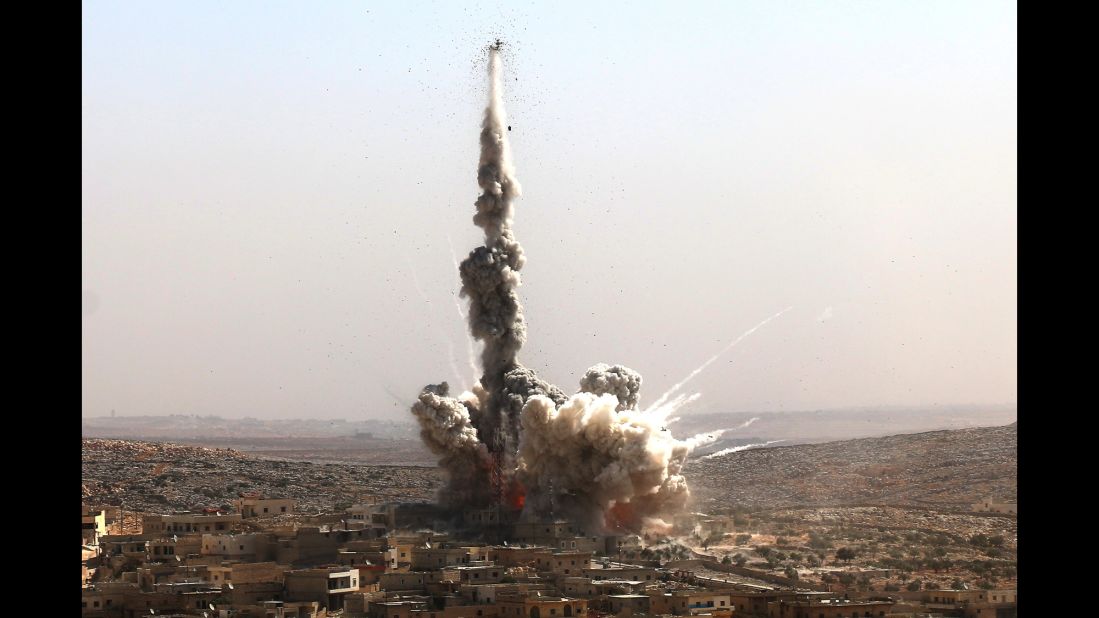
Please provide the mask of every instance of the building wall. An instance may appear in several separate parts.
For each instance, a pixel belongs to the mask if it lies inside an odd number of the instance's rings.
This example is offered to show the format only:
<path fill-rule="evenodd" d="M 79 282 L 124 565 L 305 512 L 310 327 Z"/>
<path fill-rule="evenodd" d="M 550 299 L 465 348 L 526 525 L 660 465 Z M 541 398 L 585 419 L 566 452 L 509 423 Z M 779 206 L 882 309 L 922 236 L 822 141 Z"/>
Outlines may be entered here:
<path fill-rule="evenodd" d="M 506 566 L 517 566 L 536 565 L 544 561 L 548 562 L 552 557 L 552 550 L 545 547 L 528 548 L 510 547 L 502 548 L 491 548 L 488 553 L 488 559 L 501 565 Z"/>
<path fill-rule="evenodd" d="M 887 616 L 891 613 L 894 603 L 848 603 L 833 605 L 826 605 L 815 603 L 809 605 L 780 601 L 769 604 L 768 614 L 769 618 L 797 618 L 801 616 L 807 616 L 813 618 L 848 618 L 869 616 L 873 618 L 879 618 Z"/>
<path fill-rule="evenodd" d="M 585 570 L 591 567 L 592 552 L 561 552 L 552 554 L 548 559 L 540 557 L 535 560 L 535 566 L 541 570 L 548 570 L 560 575 L 584 575 Z"/>
<path fill-rule="evenodd" d="M 413 618 L 412 611 L 423 607 L 425 603 L 419 602 L 414 603 L 412 602 L 390 603 L 384 602 L 382 603 L 370 603 L 367 608 L 367 613 L 369 618 Z"/>
<path fill-rule="evenodd" d="M 468 548 L 434 548 L 412 547 L 411 552 L 411 569 L 416 570 L 423 570 L 468 564 L 470 560 Z"/>
<path fill-rule="evenodd" d="M 572 598 L 556 599 L 552 597 L 548 599 L 538 597 L 512 601 L 501 601 L 497 603 L 500 618 L 557 618 L 581 616 L 587 616 L 587 600 Z"/>
<path fill-rule="evenodd" d="M 410 613 L 411 618 L 494 618 L 499 616 L 499 607 L 492 605 L 452 605 L 439 609 L 426 609 L 412 610 Z"/>
<path fill-rule="evenodd" d="M 582 570 L 582 575 L 596 581 L 609 580 L 607 579 L 649 582 L 654 581 L 658 579 L 657 574 L 655 569 L 645 567 L 627 568 L 605 568 L 586 568 Z"/>
<path fill-rule="evenodd" d="M 242 517 L 247 518 L 293 513 L 297 505 L 297 501 L 293 499 L 278 499 L 243 498 L 233 501 L 233 505 L 240 512 Z"/>
<path fill-rule="evenodd" d="M 270 537 L 265 534 L 251 534 L 229 535 L 203 534 L 200 554 L 221 556 L 227 559 L 242 559 L 246 557 L 256 560 L 264 561 L 275 557 L 275 552 Z"/>
<path fill-rule="evenodd" d="M 627 615 L 636 614 L 649 614 L 650 610 L 650 598 L 644 595 L 626 596 L 613 595 L 608 597 L 608 604 L 611 612 L 615 614 L 624 613 Z"/>
<path fill-rule="evenodd" d="M 183 514 L 179 515 L 145 515 L 142 520 L 142 534 L 185 533 L 200 533 L 204 532 L 213 533 L 234 531 L 240 528 L 241 514 L 213 515 Z"/>
<path fill-rule="evenodd" d="M 82 517 L 82 536 L 84 544 L 94 545 L 98 543 L 99 537 L 106 535 L 106 514 L 101 510 L 97 510 L 84 509 Z"/>
<path fill-rule="evenodd" d="M 378 582 L 381 589 L 386 591 L 405 590 L 416 590 L 421 591 L 425 589 L 425 583 L 428 581 L 426 572 L 405 572 L 403 573 L 384 573 L 378 576 Z"/>
<path fill-rule="evenodd" d="M 317 570 L 291 571 L 286 573 L 284 586 L 287 601 L 315 601 L 327 609 L 341 609 L 343 605 L 343 595 L 358 591 L 358 569 L 341 570 L 331 569 L 315 569 Z"/>

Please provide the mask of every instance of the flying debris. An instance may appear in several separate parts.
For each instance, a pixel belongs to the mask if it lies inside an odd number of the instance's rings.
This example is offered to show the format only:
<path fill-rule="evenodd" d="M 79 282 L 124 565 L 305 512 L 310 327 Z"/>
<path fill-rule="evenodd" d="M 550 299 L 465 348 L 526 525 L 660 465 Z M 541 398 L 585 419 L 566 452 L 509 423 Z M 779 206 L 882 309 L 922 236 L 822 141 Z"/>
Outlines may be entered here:
<path fill-rule="evenodd" d="M 499 38 L 495 39 L 495 43 L 490 45 L 490 49 L 494 51 L 499 51 L 506 43 Z"/>

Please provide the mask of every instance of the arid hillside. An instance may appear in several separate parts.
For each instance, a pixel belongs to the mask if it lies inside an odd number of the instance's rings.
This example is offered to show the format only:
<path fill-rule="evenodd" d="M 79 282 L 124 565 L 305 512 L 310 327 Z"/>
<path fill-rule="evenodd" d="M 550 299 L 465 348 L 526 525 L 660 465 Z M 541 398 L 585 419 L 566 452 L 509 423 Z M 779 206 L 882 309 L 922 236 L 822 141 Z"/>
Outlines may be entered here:
<path fill-rule="evenodd" d="M 756 449 L 690 461 L 685 471 L 698 510 L 741 508 L 750 510 L 863 505 L 913 506 L 962 511 L 983 496 L 1014 503 L 1017 489 L 1017 432 L 1015 425 L 922 433 L 805 445 Z M 82 497 L 85 502 L 117 504 L 122 499 L 129 510 L 160 512 L 204 506 L 225 506 L 242 491 L 298 498 L 304 512 L 331 512 L 371 494 L 406 500 L 430 500 L 442 480 L 435 467 L 323 464 L 267 458 L 234 450 L 122 440 L 88 439 L 82 440 Z"/>
<path fill-rule="evenodd" d="M 880 505 L 932 507 L 947 510 L 965 510 L 980 498 L 988 495 L 999 501 L 1015 502 L 1017 489 L 1017 428 L 1014 422 L 1006 426 L 930 432 L 785 447 L 757 448 L 718 457 L 698 459 L 689 463 L 685 472 L 700 508 L 744 507 L 750 509 L 797 508 L 820 506 Z"/>

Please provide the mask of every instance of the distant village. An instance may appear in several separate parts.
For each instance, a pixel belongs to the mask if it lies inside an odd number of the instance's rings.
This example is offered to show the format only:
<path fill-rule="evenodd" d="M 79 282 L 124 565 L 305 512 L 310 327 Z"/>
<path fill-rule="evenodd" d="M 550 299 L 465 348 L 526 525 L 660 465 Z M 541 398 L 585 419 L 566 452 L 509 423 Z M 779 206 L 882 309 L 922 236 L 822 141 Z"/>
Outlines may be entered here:
<path fill-rule="evenodd" d="M 498 510 L 467 511 L 454 520 L 432 503 L 400 502 L 368 497 L 343 511 L 326 515 L 297 513 L 297 500 L 246 494 L 233 501 L 232 509 L 200 508 L 188 513 L 127 513 L 120 506 L 82 505 L 82 616 L 134 618 L 140 616 L 230 618 L 542 618 L 660 616 L 792 618 L 926 617 L 1015 618 L 1016 590 L 978 588 L 869 591 L 775 575 L 726 558 L 722 560 L 667 543 L 674 536 L 721 538 L 738 533 L 734 517 L 693 513 L 676 516 L 666 537 L 597 533 L 580 529 L 571 521 L 511 521 Z M 1014 513 L 1014 505 L 982 500 L 973 511 Z M 857 567 L 832 566 L 833 571 L 867 575 Z"/>

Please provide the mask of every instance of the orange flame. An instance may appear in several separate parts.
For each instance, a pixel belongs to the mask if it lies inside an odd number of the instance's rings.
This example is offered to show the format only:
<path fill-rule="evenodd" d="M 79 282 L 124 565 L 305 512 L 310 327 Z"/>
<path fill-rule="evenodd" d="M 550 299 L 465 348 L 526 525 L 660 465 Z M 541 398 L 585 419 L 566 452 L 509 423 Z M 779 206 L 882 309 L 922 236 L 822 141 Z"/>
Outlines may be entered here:
<path fill-rule="evenodd" d="M 611 508 L 607 510 L 605 517 L 605 524 L 609 530 L 636 530 L 640 528 L 640 518 L 636 512 L 633 505 L 629 502 L 616 502 Z"/>

